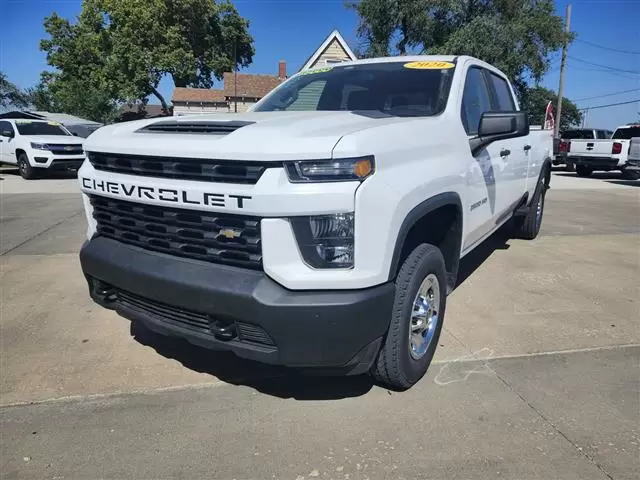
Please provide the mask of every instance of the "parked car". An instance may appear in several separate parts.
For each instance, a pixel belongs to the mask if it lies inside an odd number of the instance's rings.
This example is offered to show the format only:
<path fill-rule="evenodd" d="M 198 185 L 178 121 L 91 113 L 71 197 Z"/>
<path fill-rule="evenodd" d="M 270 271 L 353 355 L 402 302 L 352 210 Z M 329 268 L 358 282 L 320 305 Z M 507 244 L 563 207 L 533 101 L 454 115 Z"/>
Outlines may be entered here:
<path fill-rule="evenodd" d="M 567 146 L 567 160 L 575 165 L 576 172 L 579 176 L 586 177 L 591 175 L 593 171 L 607 171 L 620 170 L 624 179 L 640 179 L 640 172 L 626 168 L 628 154 L 631 143 L 631 138 L 640 136 L 640 125 L 631 124 L 618 127 L 610 139 L 601 139 L 589 140 L 579 139 L 571 140 Z"/>
<path fill-rule="evenodd" d="M 640 172 L 640 136 L 631 138 L 627 162 L 625 168 L 629 171 L 633 171 Z"/>
<path fill-rule="evenodd" d="M 573 170 L 574 166 L 571 162 L 567 162 L 568 147 L 571 140 L 580 139 L 606 139 L 611 138 L 613 132 L 609 130 L 599 129 L 572 129 L 561 132 L 560 138 L 554 139 L 554 165 L 566 165 L 567 169 L 571 171 Z"/>
<path fill-rule="evenodd" d="M 459 261 L 508 221 L 514 235 L 533 240 L 540 230 L 551 169 L 552 131 L 530 130 L 526 113 L 521 111 L 507 75 L 489 64 L 467 56 L 410 56 L 356 61 L 300 72 L 269 93 L 249 113 L 187 116 L 131 122 L 103 127 L 85 140 L 88 160 L 78 172 L 90 231 L 79 256 L 91 297 L 99 304 L 162 334 L 176 336 L 205 347 L 232 351 L 240 357 L 292 367 L 313 367 L 353 374 L 369 372 L 382 383 L 398 389 L 408 389 L 424 375 L 435 353 L 444 319 L 447 296 L 456 286 Z"/>
<path fill-rule="evenodd" d="M 83 148 L 83 140 L 75 136 L 59 123 L 39 120 L 15 119 L 0 119 L 0 163 L 17 165 L 21 176 L 26 179 L 33 179 L 46 172 L 65 170 L 78 170 L 85 159 Z"/>

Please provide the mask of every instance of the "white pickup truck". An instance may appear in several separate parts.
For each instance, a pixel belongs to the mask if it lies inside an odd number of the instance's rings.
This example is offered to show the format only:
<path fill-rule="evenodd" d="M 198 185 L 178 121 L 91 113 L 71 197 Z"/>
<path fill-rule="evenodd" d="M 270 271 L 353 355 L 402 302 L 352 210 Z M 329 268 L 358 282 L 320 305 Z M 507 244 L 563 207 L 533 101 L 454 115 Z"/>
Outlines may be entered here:
<path fill-rule="evenodd" d="M 41 120 L 21 119 L 0 119 L 0 163 L 17 165 L 20 175 L 26 179 L 34 179 L 46 172 L 78 170 L 85 158 L 83 147 L 83 139 L 75 136 L 59 123 Z"/>
<path fill-rule="evenodd" d="M 90 228 L 79 258 L 93 300 L 162 334 L 181 337 L 200 346 L 231 351 L 242 357 L 292 367 L 313 367 L 351 374 L 370 372 L 383 384 L 406 390 L 424 375 L 434 355 L 444 320 L 447 295 L 454 289 L 460 260 L 509 220 L 516 236 L 532 240 L 539 233 L 550 176 L 553 132 L 529 129 L 526 113 L 519 110 L 515 94 L 505 75 L 491 65 L 467 56 L 422 56 L 369 59 L 301 72 L 283 83 L 259 102 L 251 113 L 155 119 L 107 126 L 90 135 L 85 146 L 88 158 L 78 175 Z"/>
<path fill-rule="evenodd" d="M 623 178 L 633 180 L 640 178 L 640 171 L 627 168 L 627 163 L 631 142 L 631 138 L 640 136 L 640 125 L 631 124 L 618 127 L 614 132 L 611 139 L 576 139 L 564 142 L 567 159 L 567 162 L 573 164 L 578 175 L 584 177 L 590 176 L 595 171 L 602 171 L 621 170 Z"/>

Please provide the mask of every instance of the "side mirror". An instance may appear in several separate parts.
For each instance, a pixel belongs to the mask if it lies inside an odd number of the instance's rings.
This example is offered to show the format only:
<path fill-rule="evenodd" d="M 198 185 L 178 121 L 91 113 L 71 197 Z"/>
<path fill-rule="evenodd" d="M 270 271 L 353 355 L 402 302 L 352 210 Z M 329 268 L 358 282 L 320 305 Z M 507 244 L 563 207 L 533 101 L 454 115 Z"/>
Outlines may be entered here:
<path fill-rule="evenodd" d="M 15 133 L 9 130 L 5 130 L 1 132 L 1 136 L 9 138 L 13 138 Z"/>
<path fill-rule="evenodd" d="M 526 112 L 515 111 L 513 112 L 486 112 L 482 114 L 479 125 L 478 131 L 478 135 L 470 140 L 470 146 L 473 156 L 484 147 L 495 141 L 525 136 L 529 134 L 529 126 L 528 117 Z"/>

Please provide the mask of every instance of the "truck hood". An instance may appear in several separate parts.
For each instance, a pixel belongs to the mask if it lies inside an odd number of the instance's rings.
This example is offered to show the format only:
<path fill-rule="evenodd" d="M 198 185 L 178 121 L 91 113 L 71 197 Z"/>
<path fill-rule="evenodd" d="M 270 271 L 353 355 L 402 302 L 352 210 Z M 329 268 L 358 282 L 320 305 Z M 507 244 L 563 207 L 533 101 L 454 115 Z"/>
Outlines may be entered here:
<path fill-rule="evenodd" d="M 83 141 L 77 137 L 73 136 L 55 135 L 29 135 L 23 137 L 30 142 L 39 143 L 43 143 L 55 145 L 82 145 Z"/>
<path fill-rule="evenodd" d="M 306 111 L 302 112 L 253 112 L 241 114 L 221 114 L 169 117 L 116 124 L 101 128 L 92 134 L 85 142 L 85 151 L 135 154 L 155 156 L 175 156 L 191 158 L 208 158 L 238 160 L 280 161 L 284 160 L 329 158 L 336 143 L 344 136 L 357 131 L 386 124 L 392 124 L 412 120 L 408 118 L 342 111 Z"/>

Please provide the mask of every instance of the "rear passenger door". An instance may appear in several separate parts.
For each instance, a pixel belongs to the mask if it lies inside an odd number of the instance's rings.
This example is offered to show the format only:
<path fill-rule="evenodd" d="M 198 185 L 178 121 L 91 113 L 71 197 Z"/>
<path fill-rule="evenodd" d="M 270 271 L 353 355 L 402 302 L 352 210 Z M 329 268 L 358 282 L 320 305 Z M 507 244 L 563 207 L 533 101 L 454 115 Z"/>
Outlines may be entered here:
<path fill-rule="evenodd" d="M 532 153 L 531 145 L 526 146 L 530 137 L 519 137 L 498 142 L 501 146 L 502 172 L 502 179 L 505 183 L 504 187 L 505 199 L 503 206 L 506 210 L 512 210 L 525 194 L 527 187 L 527 178 L 529 167 L 529 157 Z M 501 112 L 516 112 L 516 105 L 511 89 L 507 80 L 498 74 L 487 70 L 485 74 L 492 89 L 491 103 L 492 111 Z"/>

